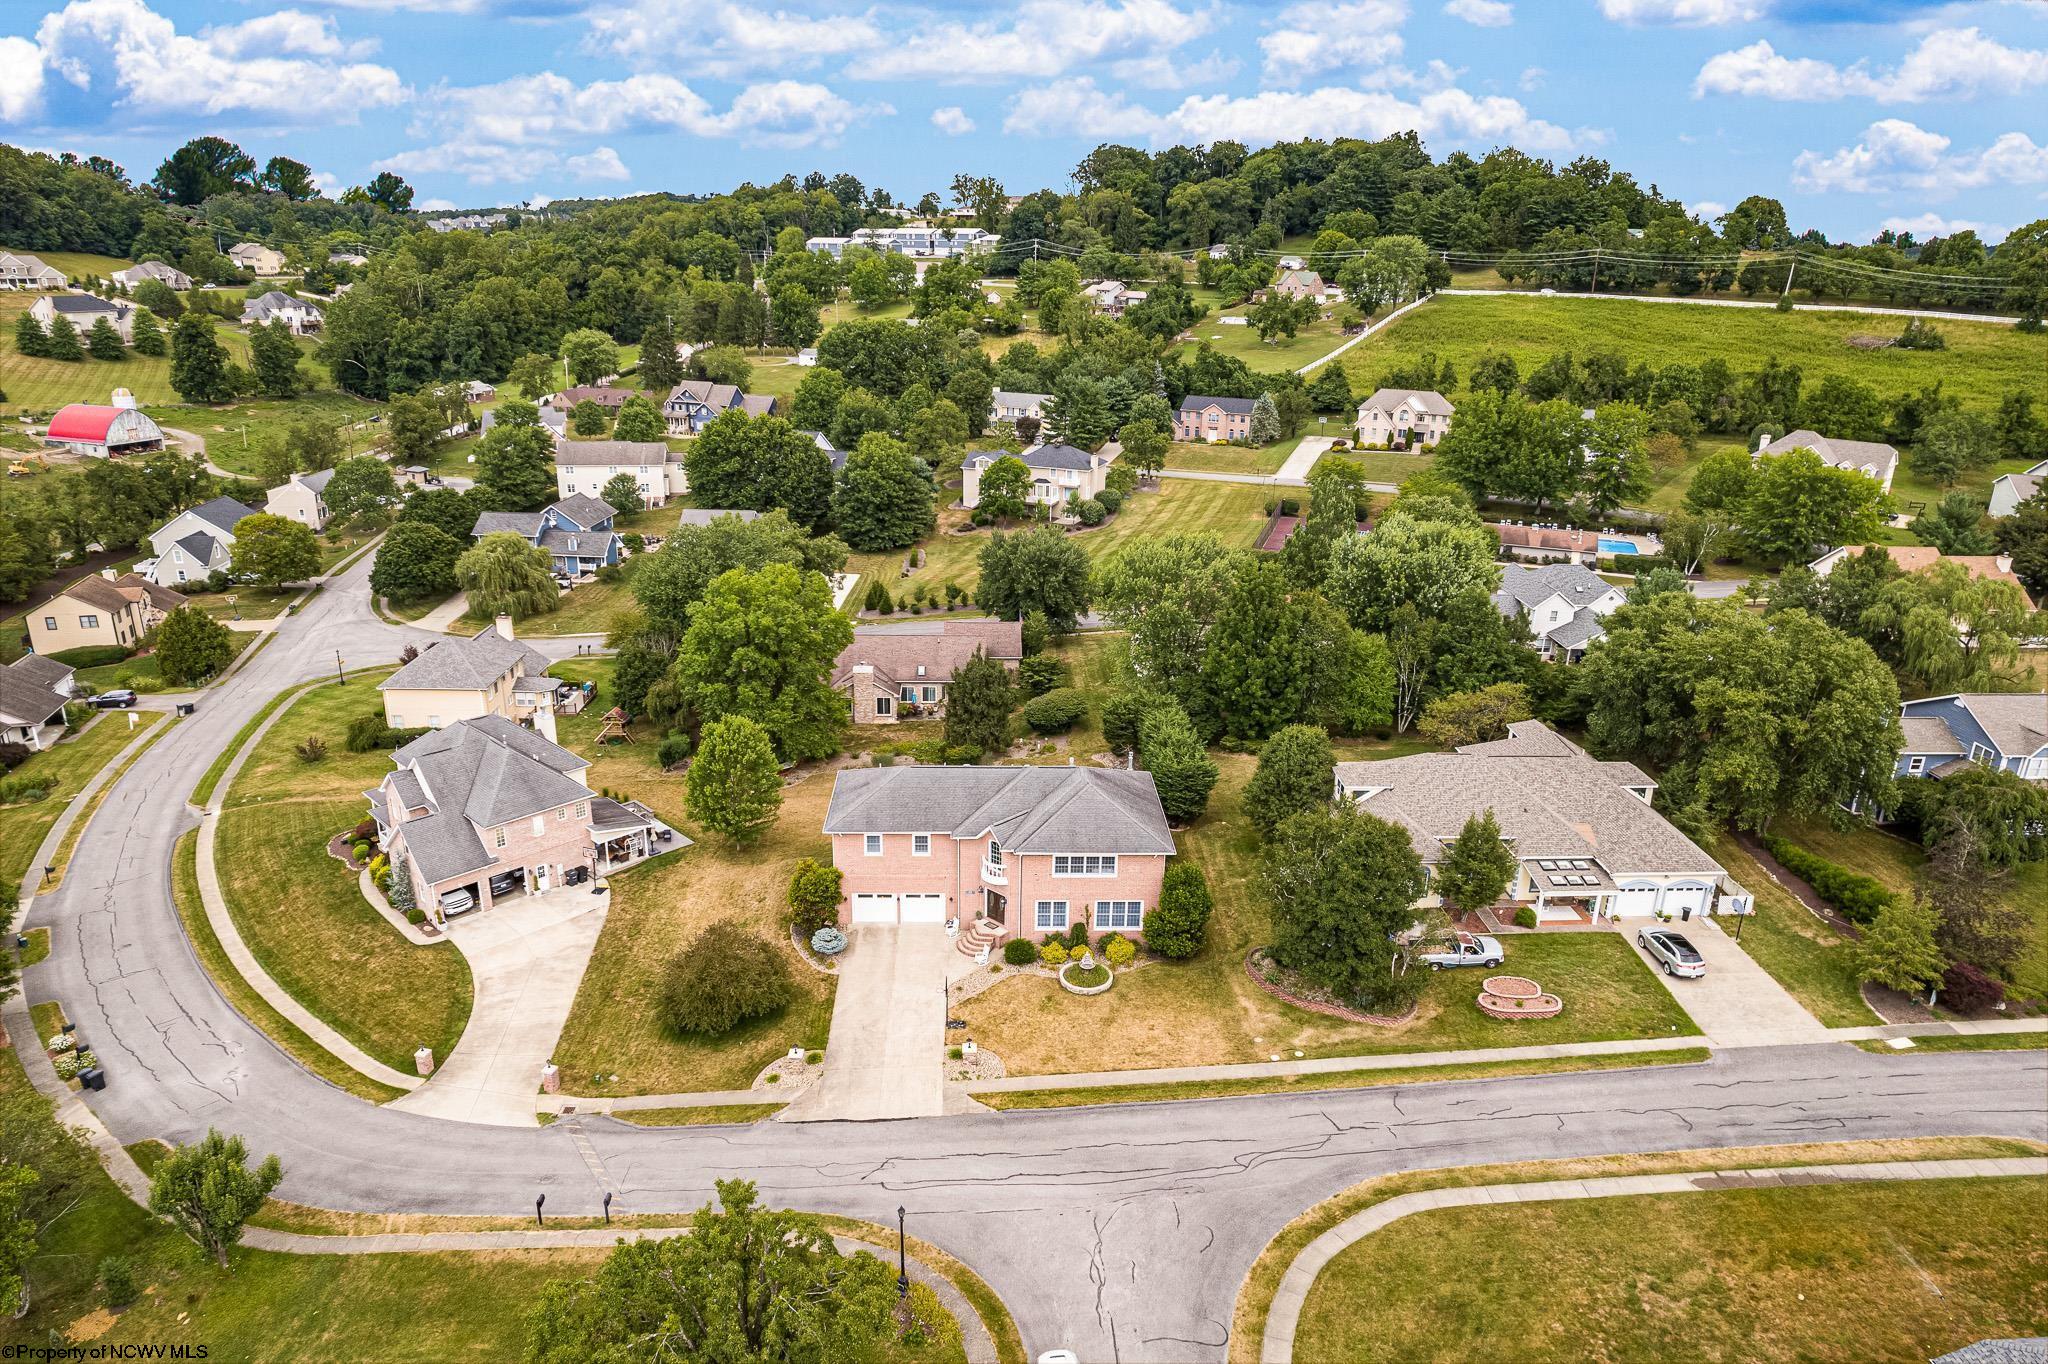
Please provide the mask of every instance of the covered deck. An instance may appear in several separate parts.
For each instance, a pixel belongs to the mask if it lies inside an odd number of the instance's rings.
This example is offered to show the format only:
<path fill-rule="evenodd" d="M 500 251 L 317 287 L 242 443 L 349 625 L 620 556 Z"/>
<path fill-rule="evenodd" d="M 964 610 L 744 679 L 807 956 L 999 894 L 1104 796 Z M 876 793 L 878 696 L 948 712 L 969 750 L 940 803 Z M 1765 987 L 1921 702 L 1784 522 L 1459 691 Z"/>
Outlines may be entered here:
<path fill-rule="evenodd" d="M 693 841 L 664 822 L 645 804 L 637 800 L 619 802 L 606 797 L 595 797 L 591 803 L 591 835 L 596 848 L 597 868 L 601 875 L 623 870 L 653 857 L 686 849 Z"/>

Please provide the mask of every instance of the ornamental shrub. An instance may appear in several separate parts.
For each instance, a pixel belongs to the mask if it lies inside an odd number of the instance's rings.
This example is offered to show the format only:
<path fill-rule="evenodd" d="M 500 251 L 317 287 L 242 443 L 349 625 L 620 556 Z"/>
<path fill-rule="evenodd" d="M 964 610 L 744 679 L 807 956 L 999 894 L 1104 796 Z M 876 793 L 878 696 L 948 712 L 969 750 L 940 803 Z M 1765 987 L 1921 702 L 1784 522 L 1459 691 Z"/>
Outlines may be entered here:
<path fill-rule="evenodd" d="M 1064 685 L 1067 678 L 1067 667 L 1057 658 L 1049 654 L 1037 654 L 1022 659 L 1018 669 L 1018 677 L 1020 682 L 1032 696 L 1040 696 Z"/>
<path fill-rule="evenodd" d="M 660 989 L 657 1009 L 664 1024 L 680 1033 L 708 1036 L 723 1035 L 747 1020 L 775 1014 L 788 1003 L 792 990 L 785 958 L 774 946 L 730 920 L 719 920 L 704 931 L 669 962 Z"/>
<path fill-rule="evenodd" d="M 1206 937 L 1206 925 L 1213 908 L 1213 901 L 1200 867 L 1176 858 L 1165 871 L 1159 903 L 1145 915 L 1143 927 L 1148 947 L 1160 956 L 1185 960 L 1201 951 Z"/>
<path fill-rule="evenodd" d="M 1099 526 L 1105 519 L 1107 514 L 1102 502 L 1094 498 L 1080 500 L 1075 506 L 1075 512 L 1083 525 L 1089 527 Z"/>
<path fill-rule="evenodd" d="M 1785 868 L 1808 883 L 1819 896 L 1853 923 L 1863 925 L 1873 922 L 1879 911 L 1894 899 L 1892 891 L 1881 882 L 1839 866 L 1778 836 L 1767 835 L 1762 840 L 1767 851 Z"/>
<path fill-rule="evenodd" d="M 324 739 L 316 735 L 308 737 L 295 746 L 294 751 L 301 762 L 308 764 L 316 764 L 324 760 L 328 754 L 328 747 Z"/>
<path fill-rule="evenodd" d="M 1119 969 L 1126 967 L 1135 959 L 1136 947 L 1132 941 L 1119 934 L 1111 934 L 1105 940 L 1101 954 L 1110 965 Z"/>
<path fill-rule="evenodd" d="M 1535 929 L 1538 925 L 1538 920 L 1534 908 L 1526 905 L 1518 908 L 1515 913 L 1513 921 L 1518 928 Z"/>
<path fill-rule="evenodd" d="M 1022 707 L 1022 717 L 1030 728 L 1041 734 L 1065 733 L 1086 716 L 1087 708 L 1081 693 L 1071 688 L 1059 688 L 1036 697 Z"/>
<path fill-rule="evenodd" d="M 665 769 L 675 767 L 690 756 L 691 748 L 690 737 L 686 731 L 677 730 L 668 732 L 658 743 L 656 753 L 659 764 Z"/>
<path fill-rule="evenodd" d="M 1063 941 L 1058 938 L 1049 938 L 1038 950 L 1038 958 L 1045 966 L 1056 969 L 1064 964 L 1068 959 L 1069 954 Z"/>
<path fill-rule="evenodd" d="M 1968 962 L 1955 962 L 1948 967 L 1943 978 L 1940 991 L 1942 1002 L 1955 1012 L 1968 1014 L 1991 1010 L 2005 999 L 2005 985 L 1998 979 Z"/>
<path fill-rule="evenodd" d="M 1108 515 L 1115 515 L 1120 509 L 1124 502 L 1124 495 L 1113 489 L 1106 489 L 1095 497 L 1095 501 Z"/>
<path fill-rule="evenodd" d="M 1006 942 L 1003 952 L 1004 961 L 1013 966 L 1025 966 L 1038 959 L 1038 949 L 1026 938 L 1012 938 Z"/>
<path fill-rule="evenodd" d="M 827 928 L 836 926 L 838 908 L 842 895 L 842 874 L 839 868 L 805 857 L 796 866 L 788 886 L 787 897 L 792 913 L 792 924 L 801 935 L 812 936 Z"/>
<path fill-rule="evenodd" d="M 359 841 L 351 845 L 351 859 L 359 863 L 363 862 L 368 858 L 370 851 L 370 845 L 366 842 Z"/>
<path fill-rule="evenodd" d="M 87 646 L 59 651 L 48 656 L 53 660 L 76 669 L 95 667 L 122 662 L 130 656 L 130 650 L 122 646 L 104 645 L 100 646 Z"/>
<path fill-rule="evenodd" d="M 827 956 L 835 956 L 844 951 L 848 943 L 847 935 L 836 926 L 826 926 L 813 933 L 809 939 L 812 950 L 820 955 Z"/>
<path fill-rule="evenodd" d="M 1064 935 L 1064 939 L 1069 951 L 1070 956 L 1078 955 L 1080 950 L 1086 947 L 1088 943 L 1087 923 L 1077 920 L 1070 924 Z"/>

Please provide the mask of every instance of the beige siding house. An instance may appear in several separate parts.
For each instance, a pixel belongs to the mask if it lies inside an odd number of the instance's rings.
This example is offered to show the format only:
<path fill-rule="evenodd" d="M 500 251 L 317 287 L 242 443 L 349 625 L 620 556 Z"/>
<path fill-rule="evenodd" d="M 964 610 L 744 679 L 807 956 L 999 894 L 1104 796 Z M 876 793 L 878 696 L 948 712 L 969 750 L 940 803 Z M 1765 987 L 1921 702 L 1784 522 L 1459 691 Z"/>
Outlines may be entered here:
<path fill-rule="evenodd" d="M 548 729 L 552 729 L 553 705 L 537 706 L 534 697 L 551 692 L 554 679 L 545 678 L 548 659 L 515 638 L 512 619 L 500 615 L 496 624 L 469 638 L 458 637 L 429 647 L 379 685 L 388 724 L 395 728 L 438 728 L 491 714 L 511 719 L 531 718 L 540 708 L 548 711 Z"/>
<path fill-rule="evenodd" d="M 1403 448 L 1436 445 L 1448 430 L 1455 408 L 1442 394 L 1432 391 L 1381 388 L 1359 404 L 1355 425 L 1358 443 L 1364 447 Z"/>
<path fill-rule="evenodd" d="M 1104 489 L 1114 456 L 1088 452 L 1062 442 L 1034 447 L 1013 456 L 1025 463 L 1031 479 L 1027 496 L 1029 503 L 1058 509 L 1070 502 L 1093 498 Z M 979 505 L 981 477 L 994 462 L 1012 453 L 995 451 L 972 455 L 963 466 L 962 506 L 971 509 Z"/>
<path fill-rule="evenodd" d="M 100 575 L 81 578 L 28 614 L 30 646 L 35 653 L 47 656 L 75 648 L 116 646 L 131 649 L 171 610 L 185 603 L 185 597 L 131 573 L 115 577 L 110 570 Z"/>
<path fill-rule="evenodd" d="M 264 509 L 269 514 L 285 517 L 310 527 L 317 532 L 324 529 L 329 518 L 323 492 L 335 471 L 327 469 L 308 474 L 294 472 L 287 482 L 269 490 Z"/>

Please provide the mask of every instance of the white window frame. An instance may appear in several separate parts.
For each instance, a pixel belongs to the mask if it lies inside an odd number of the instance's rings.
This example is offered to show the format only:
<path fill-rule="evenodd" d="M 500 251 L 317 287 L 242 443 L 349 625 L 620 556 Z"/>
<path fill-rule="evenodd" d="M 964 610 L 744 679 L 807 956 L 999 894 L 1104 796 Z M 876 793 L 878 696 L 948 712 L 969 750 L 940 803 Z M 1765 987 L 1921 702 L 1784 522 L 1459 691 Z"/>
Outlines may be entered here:
<path fill-rule="evenodd" d="M 544 837 L 546 833 L 546 820 L 544 814 L 537 814 L 533 816 L 532 831 L 535 837 Z"/>
<path fill-rule="evenodd" d="M 1969 757 L 1970 761 L 1974 763 L 1983 764 L 1997 756 L 1990 746 L 1972 740 Z"/>
<path fill-rule="evenodd" d="M 875 712 L 877 716 L 889 716 L 893 714 L 893 705 L 895 698 L 887 695 L 880 695 L 875 698 Z"/>
<path fill-rule="evenodd" d="M 931 842 L 932 835 L 928 833 L 913 833 L 912 838 L 911 855 L 918 857 L 930 857 L 932 849 Z"/>
<path fill-rule="evenodd" d="M 1080 855 L 1060 854 L 1053 857 L 1053 875 L 1065 877 L 1114 877 L 1117 873 L 1117 855 Z"/>
<path fill-rule="evenodd" d="M 1065 900 L 1039 900 L 1034 903 L 1034 930 L 1043 932 L 1063 931 L 1070 925 L 1069 902 Z M 1056 913 L 1057 921 L 1053 921 Z"/>
<path fill-rule="evenodd" d="M 1095 902 L 1093 927 L 1097 929 L 1141 930 L 1144 909 L 1143 902 L 1135 899 L 1120 900 L 1099 900 Z"/>
<path fill-rule="evenodd" d="M 878 833 L 864 834 L 863 852 L 865 856 L 882 856 L 884 851 L 883 835 Z"/>
<path fill-rule="evenodd" d="M 1924 771 L 1927 759 L 1923 756 L 1914 756 L 1909 759 L 1907 769 L 1908 775 L 1918 775 Z"/>

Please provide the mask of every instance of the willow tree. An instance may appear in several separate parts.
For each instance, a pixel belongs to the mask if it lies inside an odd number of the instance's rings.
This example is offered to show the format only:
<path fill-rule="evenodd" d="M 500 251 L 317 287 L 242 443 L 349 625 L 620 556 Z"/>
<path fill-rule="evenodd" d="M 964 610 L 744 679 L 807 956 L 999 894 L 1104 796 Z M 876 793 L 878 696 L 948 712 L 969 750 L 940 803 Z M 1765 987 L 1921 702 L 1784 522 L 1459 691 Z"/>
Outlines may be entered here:
<path fill-rule="evenodd" d="M 500 531 L 485 535 L 455 562 L 457 583 L 467 592 L 470 613 L 485 616 L 508 614 L 517 619 L 556 610 L 561 594 L 552 574 L 550 555 L 515 533 Z"/>

